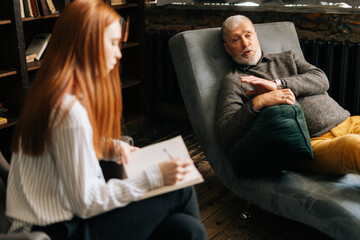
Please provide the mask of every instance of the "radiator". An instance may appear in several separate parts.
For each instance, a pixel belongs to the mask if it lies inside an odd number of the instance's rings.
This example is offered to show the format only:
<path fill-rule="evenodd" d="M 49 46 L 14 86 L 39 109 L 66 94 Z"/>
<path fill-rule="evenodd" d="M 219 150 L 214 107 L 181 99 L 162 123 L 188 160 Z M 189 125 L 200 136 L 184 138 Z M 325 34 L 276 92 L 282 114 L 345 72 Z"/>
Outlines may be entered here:
<path fill-rule="evenodd" d="M 342 42 L 317 40 L 309 40 L 305 39 L 300 39 L 300 44 L 306 60 L 312 64 L 322 69 L 328 77 L 330 86 L 328 92 L 341 106 L 350 111 L 352 115 L 360 115 L 360 43 L 354 43 L 347 41 Z"/>
<path fill-rule="evenodd" d="M 306 60 L 312 64 L 322 69 L 328 77 L 330 85 L 328 92 L 341 106 L 350 111 L 352 115 L 360 115 L 360 43 L 315 40 L 308 40 L 304 38 L 299 41 Z M 176 33 L 167 31 L 157 31 L 147 31 L 146 35 L 147 65 L 147 84 L 148 94 L 150 102 L 155 104 L 164 102 L 169 103 L 182 103 L 182 98 L 179 89 L 168 46 L 168 40 Z"/>
<path fill-rule="evenodd" d="M 151 102 L 156 104 L 164 102 L 169 103 L 182 103 L 182 99 L 177 80 L 169 49 L 168 44 L 169 39 L 176 33 L 174 32 L 152 30 L 146 32 L 146 44 L 147 66 L 146 72 L 147 78 L 147 94 Z"/>

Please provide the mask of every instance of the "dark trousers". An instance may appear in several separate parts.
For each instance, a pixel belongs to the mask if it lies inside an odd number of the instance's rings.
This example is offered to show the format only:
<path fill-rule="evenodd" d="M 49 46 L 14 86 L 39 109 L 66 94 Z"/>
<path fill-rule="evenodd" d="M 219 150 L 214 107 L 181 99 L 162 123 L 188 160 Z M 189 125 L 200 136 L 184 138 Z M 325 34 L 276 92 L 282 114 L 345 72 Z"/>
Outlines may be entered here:
<path fill-rule="evenodd" d="M 195 191 L 193 187 L 183 189 L 155 197 L 132 203 L 128 205 L 88 219 L 81 219 L 77 217 L 69 221 L 58 223 L 43 227 L 38 226 L 34 226 L 32 230 L 39 230 L 48 234 L 52 240 L 63 239 L 102 239 L 106 240 L 117 239 L 132 239 L 136 240 L 147 239 L 161 240 L 162 239 L 185 240 L 206 239 L 206 233 L 204 228 L 200 221 L 199 213 L 196 195 Z"/>

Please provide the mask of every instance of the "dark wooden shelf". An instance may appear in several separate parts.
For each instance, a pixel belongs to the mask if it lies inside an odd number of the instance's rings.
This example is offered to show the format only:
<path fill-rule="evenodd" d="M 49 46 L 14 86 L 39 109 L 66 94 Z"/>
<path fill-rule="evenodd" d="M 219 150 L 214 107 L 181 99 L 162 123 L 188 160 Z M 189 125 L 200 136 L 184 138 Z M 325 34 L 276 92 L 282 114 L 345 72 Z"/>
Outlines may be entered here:
<path fill-rule="evenodd" d="M 0 20 L 0 25 L 4 25 L 11 24 L 11 20 Z"/>
<path fill-rule="evenodd" d="M 128 3 L 126 4 L 112 5 L 111 7 L 114 9 L 118 10 L 123 9 L 133 8 L 138 7 L 138 3 Z"/>
<path fill-rule="evenodd" d="M 61 15 L 59 14 L 53 14 L 49 15 L 36 17 L 30 17 L 22 18 L 23 23 L 24 22 L 38 20 L 42 19 L 57 18 Z"/>
<path fill-rule="evenodd" d="M 41 61 L 35 61 L 27 63 L 28 71 L 31 71 L 39 69 L 41 65 Z"/>
<path fill-rule="evenodd" d="M 131 48 L 132 47 L 139 46 L 142 44 L 139 42 L 122 42 L 121 45 L 121 49 Z"/>
<path fill-rule="evenodd" d="M 6 124 L 1 124 L 0 126 L 0 130 L 3 129 L 7 128 L 8 127 L 16 125 L 17 121 L 17 119 L 10 118 Z"/>
<path fill-rule="evenodd" d="M 140 79 L 138 79 L 125 78 L 121 80 L 121 85 L 122 89 L 123 89 L 133 86 L 143 83 L 142 82 Z"/>
<path fill-rule="evenodd" d="M 123 122 L 125 125 L 126 126 L 133 124 L 137 122 L 145 119 L 145 116 L 141 114 L 129 112 L 124 112 L 123 115 Z"/>
<path fill-rule="evenodd" d="M 0 78 L 7 77 L 7 76 L 16 75 L 17 71 L 13 69 L 8 69 L 10 70 L 0 70 Z"/>

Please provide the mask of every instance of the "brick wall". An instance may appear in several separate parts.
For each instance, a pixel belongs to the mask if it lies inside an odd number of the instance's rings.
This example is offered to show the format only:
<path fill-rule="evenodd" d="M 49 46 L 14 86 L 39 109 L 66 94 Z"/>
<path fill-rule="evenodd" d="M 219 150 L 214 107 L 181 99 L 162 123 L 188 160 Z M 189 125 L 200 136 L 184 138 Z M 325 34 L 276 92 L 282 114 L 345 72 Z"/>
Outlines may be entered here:
<path fill-rule="evenodd" d="M 146 26 L 147 30 L 153 29 L 160 30 L 179 31 L 211 27 L 219 27 L 225 19 L 229 16 L 237 14 L 242 14 L 247 16 L 255 23 L 281 21 L 292 21 L 295 25 L 300 38 L 305 37 L 309 39 L 335 40 L 340 41 L 348 40 L 352 42 L 360 42 L 360 14 L 340 14 L 318 13 L 275 12 L 269 11 L 262 12 L 252 11 L 219 10 L 189 9 L 169 9 L 157 7 L 152 7 L 147 9 L 146 14 Z"/>

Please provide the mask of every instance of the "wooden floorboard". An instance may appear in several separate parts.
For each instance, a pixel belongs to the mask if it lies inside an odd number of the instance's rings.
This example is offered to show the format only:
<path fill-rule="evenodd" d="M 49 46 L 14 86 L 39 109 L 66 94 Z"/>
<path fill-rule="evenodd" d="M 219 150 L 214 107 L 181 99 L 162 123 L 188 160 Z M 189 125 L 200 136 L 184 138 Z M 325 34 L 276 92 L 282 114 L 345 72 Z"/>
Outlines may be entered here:
<path fill-rule="evenodd" d="M 246 201 L 237 197 L 224 186 L 218 178 L 208 162 L 189 123 L 185 121 L 176 121 L 168 119 L 151 120 L 146 120 L 133 124 L 125 129 L 125 133 L 133 137 L 136 146 L 141 147 L 180 135 L 182 136 L 191 156 L 200 172 L 204 178 L 205 182 L 195 186 L 198 198 L 201 220 L 206 229 L 209 240 L 237 240 L 241 239 L 256 240 L 303 240 L 307 239 L 326 240 L 332 239 L 319 231 L 311 227 L 264 211 L 252 205 L 249 210 L 252 217 L 246 220 L 241 218 L 241 214 L 247 205 Z"/>

